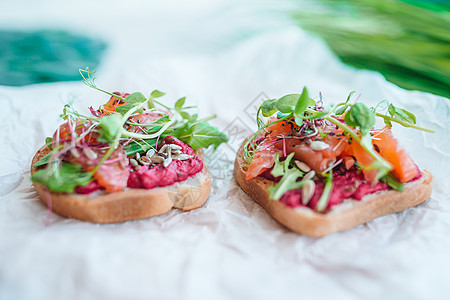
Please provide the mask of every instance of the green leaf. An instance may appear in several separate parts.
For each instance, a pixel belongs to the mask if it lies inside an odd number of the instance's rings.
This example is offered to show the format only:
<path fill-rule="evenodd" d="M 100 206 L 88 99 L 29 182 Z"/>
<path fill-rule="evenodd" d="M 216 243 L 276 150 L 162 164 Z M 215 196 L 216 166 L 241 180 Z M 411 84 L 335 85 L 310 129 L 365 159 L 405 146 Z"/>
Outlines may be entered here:
<path fill-rule="evenodd" d="M 189 121 L 189 122 L 193 123 L 197 121 L 198 117 L 198 114 L 194 114 L 190 116 Z"/>
<path fill-rule="evenodd" d="M 392 122 L 386 118 L 383 118 L 383 120 L 386 126 L 391 127 L 392 127 Z"/>
<path fill-rule="evenodd" d="M 278 99 L 271 99 L 269 100 L 265 100 L 261 105 L 261 112 L 264 117 L 268 117 L 272 115 L 277 112 L 277 108 L 276 107 Z"/>
<path fill-rule="evenodd" d="M 180 115 L 181 115 L 183 119 L 189 120 L 191 117 L 189 113 L 182 111 L 181 110 Z"/>
<path fill-rule="evenodd" d="M 345 116 L 344 120 L 346 124 L 355 127 L 359 127 L 363 135 L 368 134 L 370 130 L 375 124 L 375 113 L 364 104 L 362 103 L 355 103 Z"/>
<path fill-rule="evenodd" d="M 297 103 L 301 95 L 299 94 L 289 94 L 282 97 L 277 101 L 276 106 L 276 107 L 280 112 L 285 113 L 290 113 L 294 112 Z"/>
<path fill-rule="evenodd" d="M 154 90 L 153 92 L 152 90 L 151 97 L 152 98 L 157 98 L 161 97 L 165 95 L 165 93 L 158 90 Z"/>
<path fill-rule="evenodd" d="M 46 146 L 51 150 L 53 150 L 52 145 L 52 137 L 46 137 L 45 142 Z"/>
<path fill-rule="evenodd" d="M 377 170 L 378 172 L 376 177 L 372 183 L 375 184 L 377 179 L 378 180 L 382 178 L 388 174 L 392 170 L 392 166 L 389 162 L 385 161 L 380 155 L 380 159 L 375 159 L 370 165 L 363 167 L 360 168 L 364 169 L 373 170 Z M 374 149 L 373 151 L 377 154 L 378 154 Z"/>
<path fill-rule="evenodd" d="M 278 112 L 277 115 L 278 118 L 282 118 L 286 117 L 290 115 L 291 114 L 287 113 Z"/>
<path fill-rule="evenodd" d="M 153 124 L 163 125 L 170 121 L 171 120 L 169 115 L 165 115 L 163 116 L 154 122 Z"/>
<path fill-rule="evenodd" d="M 296 181 L 302 176 L 303 176 L 302 172 L 297 169 L 293 168 L 288 170 L 284 175 L 278 184 L 277 184 L 268 188 L 270 199 L 277 200 L 281 199 L 281 198 L 286 192 L 303 187 L 305 181 Z"/>
<path fill-rule="evenodd" d="M 408 111 L 404 109 L 393 106 L 395 105 L 390 104 L 388 108 L 388 111 L 390 115 L 396 119 L 398 119 L 406 122 L 412 124 L 416 124 L 416 119 L 415 115 Z"/>
<path fill-rule="evenodd" d="M 348 105 L 344 105 L 340 107 L 335 111 L 335 113 L 334 114 L 338 116 L 342 115 L 347 110 L 349 106 Z"/>
<path fill-rule="evenodd" d="M 279 183 L 269 188 L 269 194 L 271 199 L 275 200 L 279 200 L 283 195 L 285 193 L 290 190 L 297 189 L 302 187 L 304 183 L 303 181 L 297 182 L 298 178 L 302 177 L 305 174 L 296 167 L 291 166 L 291 161 L 295 153 L 289 154 L 284 161 L 280 162 L 279 159 L 279 154 L 277 153 L 275 157 L 275 163 L 271 173 L 275 177 L 282 177 Z"/>
<path fill-rule="evenodd" d="M 180 98 L 180 99 L 176 101 L 175 106 L 174 106 L 176 111 L 180 112 L 185 103 L 186 97 L 184 97 Z"/>
<path fill-rule="evenodd" d="M 395 190 L 399 191 L 403 191 L 404 189 L 404 185 L 391 171 L 390 173 L 381 178 L 380 181 L 383 182 L 387 183 L 388 186 Z"/>
<path fill-rule="evenodd" d="M 332 170 L 330 170 L 328 175 L 326 176 L 324 189 L 320 198 L 319 199 L 315 208 L 318 212 L 321 212 L 325 210 L 328 205 L 330 196 L 333 188 L 332 174 Z"/>
<path fill-rule="evenodd" d="M 121 115 L 117 114 L 111 114 L 104 117 L 100 118 L 99 123 L 100 129 L 98 130 L 99 136 L 98 140 L 101 142 L 106 142 L 110 143 L 114 141 L 114 140 L 117 135 L 122 129 L 123 128 Z"/>
<path fill-rule="evenodd" d="M 356 91 L 351 91 L 348 96 L 345 102 L 346 106 L 348 104 L 351 98 L 355 92 Z"/>
<path fill-rule="evenodd" d="M 299 126 L 301 126 L 303 123 L 303 118 L 301 117 L 295 116 L 294 121 L 295 119 L 295 123 Z"/>
<path fill-rule="evenodd" d="M 130 103 L 131 104 L 142 103 L 146 101 L 147 100 L 145 96 L 140 92 L 136 92 L 131 94 L 125 98 L 126 102 Z"/>
<path fill-rule="evenodd" d="M 167 115 L 160 118 L 151 124 L 145 125 L 145 132 L 148 134 L 155 133 L 161 129 L 165 124 L 171 121 L 170 117 Z"/>
<path fill-rule="evenodd" d="M 216 128 L 212 126 L 207 123 L 202 122 L 198 122 L 190 127 L 185 131 L 180 132 L 177 138 L 191 146 L 194 150 L 200 147 L 206 148 L 213 144 L 215 149 L 222 143 L 227 142 L 228 140 L 227 136 L 221 132 Z"/>
<path fill-rule="evenodd" d="M 284 163 L 280 162 L 279 159 L 279 153 L 276 153 L 274 159 L 274 163 L 273 170 L 272 168 L 271 174 L 275 177 L 283 176 L 285 172 Z"/>
<path fill-rule="evenodd" d="M 310 106 L 310 100 L 309 93 L 306 87 L 304 87 L 302 93 L 299 98 L 296 104 L 295 108 L 294 113 L 296 116 L 302 116 L 308 106 Z"/>
<path fill-rule="evenodd" d="M 134 108 L 136 106 L 133 104 L 123 104 L 125 105 L 118 106 L 116 107 L 116 111 L 123 115 L 127 113 L 130 109 Z"/>
<path fill-rule="evenodd" d="M 134 155 L 137 153 L 143 153 L 147 151 L 152 147 L 156 147 L 156 139 L 151 139 L 147 140 L 137 140 L 132 142 L 126 146 L 124 148 L 125 152 L 127 156 Z"/>
<path fill-rule="evenodd" d="M 73 193 L 76 186 L 85 186 L 90 182 L 92 177 L 90 173 L 82 172 L 82 168 L 78 165 L 74 165 L 63 161 L 60 167 L 56 161 L 53 165 L 48 168 L 39 170 L 31 176 L 32 181 L 45 186 L 51 191 L 60 192 Z"/>
<path fill-rule="evenodd" d="M 45 165 L 49 163 L 51 159 L 54 154 L 53 150 L 52 152 L 49 153 L 43 157 L 38 161 L 34 164 L 33 163 L 33 167 L 37 167 Z"/>
<path fill-rule="evenodd" d="M 310 99 L 308 91 L 306 87 L 304 87 L 302 93 L 298 99 L 297 104 L 296 102 L 294 113 L 295 117 L 295 121 L 299 127 L 300 126 L 304 123 L 303 122 L 304 113 L 307 107 L 310 106 Z"/>

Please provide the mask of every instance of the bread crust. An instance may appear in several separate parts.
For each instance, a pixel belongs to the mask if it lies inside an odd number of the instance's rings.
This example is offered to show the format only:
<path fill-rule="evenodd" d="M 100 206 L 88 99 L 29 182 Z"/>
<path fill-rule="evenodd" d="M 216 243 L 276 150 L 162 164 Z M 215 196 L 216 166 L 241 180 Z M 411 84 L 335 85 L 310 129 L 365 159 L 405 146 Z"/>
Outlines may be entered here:
<path fill-rule="evenodd" d="M 211 184 L 209 172 L 205 162 L 202 171 L 182 182 L 176 183 L 167 187 L 160 187 L 148 190 L 146 189 L 132 189 L 128 188 L 124 191 L 113 193 L 97 192 L 87 195 L 61 193 L 49 191 L 43 186 L 37 183 L 33 183 L 38 194 L 43 203 L 51 207 L 54 212 L 62 216 L 95 223 L 115 223 L 147 218 L 163 214 L 173 209 L 178 209 L 187 211 L 201 207 L 207 201 L 211 188 Z M 43 146 L 36 154 L 32 161 L 31 174 L 33 174 L 39 169 L 32 166 L 41 158 L 51 151 L 47 146 Z M 204 163 L 202 151 L 199 147 L 195 152 Z"/>
<path fill-rule="evenodd" d="M 311 209 L 302 207 L 295 209 L 289 207 L 278 201 L 270 200 L 269 197 L 268 188 L 274 184 L 271 181 L 261 177 L 257 177 L 247 181 L 245 180 L 246 172 L 248 167 L 242 157 L 243 150 L 242 145 L 237 154 L 235 162 L 234 175 L 237 182 L 245 192 L 266 210 L 273 218 L 286 227 L 298 233 L 314 237 L 320 237 L 335 232 L 352 228 L 370 221 L 378 217 L 392 213 L 398 212 L 422 203 L 431 196 L 432 190 L 432 175 L 424 169 L 422 178 L 416 181 L 405 184 L 405 189 L 401 191 L 392 190 L 379 192 L 366 196 L 360 201 L 350 199 L 341 204 L 334 207 L 329 212 L 324 214 L 315 212 Z"/>

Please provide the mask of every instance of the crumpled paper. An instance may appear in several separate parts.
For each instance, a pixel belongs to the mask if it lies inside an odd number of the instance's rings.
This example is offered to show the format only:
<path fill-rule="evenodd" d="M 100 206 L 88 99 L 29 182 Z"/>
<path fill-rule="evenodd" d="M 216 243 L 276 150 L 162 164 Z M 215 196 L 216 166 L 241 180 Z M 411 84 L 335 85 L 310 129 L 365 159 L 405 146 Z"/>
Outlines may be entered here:
<path fill-rule="evenodd" d="M 450 171 L 450 102 L 446 99 L 420 92 L 403 90 L 387 82 L 377 73 L 355 70 L 340 63 L 319 40 L 276 16 L 268 16 L 248 4 L 240 10 L 219 2 L 197 13 L 182 6 L 174 13 L 161 6 L 158 11 L 179 22 L 173 25 L 157 14 L 154 21 L 147 20 L 145 28 L 138 29 L 139 18 L 123 17 L 132 24 L 121 28 L 104 26 L 105 16 L 95 21 L 97 32 L 110 33 L 110 52 L 97 73 L 97 84 L 107 90 L 151 92 L 154 88 L 166 92 L 169 104 L 185 95 L 189 104 L 198 104 L 200 115 L 218 114 L 214 124 L 229 135 L 230 141 L 215 152 L 207 150 L 206 157 L 212 178 L 212 189 L 208 202 L 201 208 L 188 212 L 172 211 L 158 217 L 118 224 L 100 225 L 68 219 L 53 213 L 47 226 L 47 209 L 38 198 L 30 180 L 30 160 L 61 121 L 58 117 L 65 103 L 71 101 L 81 112 L 104 102 L 108 97 L 77 82 L 34 85 L 17 88 L 0 86 L 0 129 L 2 133 L 0 165 L 0 299 L 272 299 L 277 298 L 336 299 L 446 299 L 450 292 L 448 281 L 450 238 L 450 181 L 447 175 Z M 312 238 L 295 234 L 280 225 L 242 191 L 232 177 L 233 161 L 238 145 L 255 128 L 254 115 L 258 104 L 265 99 L 299 91 L 305 84 L 316 98 L 320 91 L 326 104 L 342 101 L 352 89 L 361 94 L 360 101 L 373 105 L 385 99 L 416 114 L 419 124 L 437 130 L 432 134 L 395 126 L 395 134 L 420 167 L 430 170 L 435 178 L 432 197 L 423 204 L 399 213 L 385 216 L 358 227 L 321 238 Z M 152 7 L 142 4 L 132 10 L 141 16 Z M 71 17 L 62 21 L 69 28 L 76 28 Z M 250 26 L 253 30 L 244 37 L 238 35 Z M 248 20 L 261 21 L 261 25 L 247 24 Z M 136 49 L 129 42 L 138 39 Z"/>

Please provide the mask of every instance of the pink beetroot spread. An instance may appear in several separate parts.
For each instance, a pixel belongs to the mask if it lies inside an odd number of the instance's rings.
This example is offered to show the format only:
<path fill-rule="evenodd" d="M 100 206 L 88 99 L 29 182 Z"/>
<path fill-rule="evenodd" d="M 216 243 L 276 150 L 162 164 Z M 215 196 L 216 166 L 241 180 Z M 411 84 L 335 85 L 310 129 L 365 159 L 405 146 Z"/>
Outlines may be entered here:
<path fill-rule="evenodd" d="M 186 144 L 173 137 L 166 137 L 159 146 L 160 148 L 165 144 L 175 144 L 182 147 L 182 153 L 189 155 L 194 157 L 184 160 L 173 160 L 166 168 L 161 164 L 157 164 L 152 166 L 148 165 L 141 166 L 137 172 L 130 168 L 130 172 L 127 183 L 127 187 L 134 188 L 138 188 L 151 189 L 157 187 L 162 187 L 171 185 L 177 182 L 183 181 L 203 170 L 203 161 L 197 156 L 195 154 L 194 150 Z M 79 194 L 89 194 L 95 191 L 104 189 L 94 180 L 85 186 L 77 186 L 74 191 Z"/>
<path fill-rule="evenodd" d="M 327 210 L 334 206 L 339 204 L 345 200 L 351 198 L 359 201 L 366 195 L 389 189 L 388 184 L 379 181 L 374 187 L 371 183 L 364 181 L 364 175 L 360 172 L 353 170 L 354 171 L 338 172 L 333 173 L 333 188 L 328 202 Z M 306 206 L 301 203 L 302 199 L 302 189 L 297 189 L 286 192 L 279 201 L 290 207 L 294 208 L 302 206 Z M 307 206 L 314 210 L 322 194 L 325 184 L 322 182 L 316 182 L 316 186 L 314 194 Z M 421 174 L 412 181 L 419 179 L 422 174 Z"/>
<path fill-rule="evenodd" d="M 161 164 L 157 164 L 153 166 L 141 166 L 138 171 L 132 171 L 129 176 L 127 186 L 131 188 L 140 188 L 151 189 L 157 187 L 162 187 L 171 185 L 177 182 L 183 181 L 203 170 L 203 161 L 197 156 L 195 154 L 193 149 L 179 140 L 173 137 L 166 137 L 160 147 L 165 144 L 175 144 L 182 147 L 182 153 L 194 156 L 186 160 L 173 160 L 166 168 Z"/>
<path fill-rule="evenodd" d="M 93 192 L 98 190 L 103 189 L 98 183 L 96 180 L 94 180 L 85 186 L 76 186 L 75 189 L 75 193 L 80 194 L 89 194 Z"/>

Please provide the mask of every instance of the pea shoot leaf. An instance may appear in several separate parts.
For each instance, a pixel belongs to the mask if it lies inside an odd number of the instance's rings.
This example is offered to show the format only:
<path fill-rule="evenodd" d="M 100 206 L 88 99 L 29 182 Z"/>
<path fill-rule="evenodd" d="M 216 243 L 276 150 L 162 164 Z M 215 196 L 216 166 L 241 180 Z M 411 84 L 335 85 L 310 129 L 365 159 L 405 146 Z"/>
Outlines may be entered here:
<path fill-rule="evenodd" d="M 347 105 L 343 105 L 341 106 L 335 111 L 335 115 L 338 115 L 339 116 L 343 114 L 348 108 L 348 106 Z"/>
<path fill-rule="evenodd" d="M 261 112 L 264 117 L 268 117 L 272 115 L 277 112 L 277 108 L 276 107 L 278 99 L 269 99 L 269 100 L 265 100 L 261 105 Z"/>
<path fill-rule="evenodd" d="M 406 110 L 395 106 L 391 104 L 390 104 L 388 108 L 388 111 L 391 116 L 396 119 L 398 119 L 407 123 L 414 124 L 416 124 L 416 119 L 415 115 L 410 112 Z"/>
<path fill-rule="evenodd" d="M 404 184 L 391 172 L 389 172 L 389 173 L 380 179 L 380 181 L 387 183 L 387 185 L 395 190 L 400 191 L 404 190 Z"/>
<path fill-rule="evenodd" d="M 301 188 L 305 182 L 296 180 L 301 177 L 305 174 L 296 167 L 291 166 L 291 161 L 295 153 L 290 153 L 284 161 L 280 162 L 279 158 L 279 154 L 276 154 L 275 159 L 275 163 L 271 173 L 275 177 L 282 176 L 280 182 L 273 186 L 268 189 L 270 198 L 274 200 L 278 200 L 282 197 L 284 193 L 291 190 Z"/>
<path fill-rule="evenodd" d="M 147 100 L 145 96 L 140 92 L 136 92 L 131 94 L 125 98 L 126 102 L 130 103 L 131 104 L 142 103 L 146 101 Z"/>
<path fill-rule="evenodd" d="M 181 112 L 182 108 L 183 107 L 185 103 L 186 97 L 181 97 L 183 98 L 178 99 L 176 102 L 174 107 L 177 112 Z"/>
<path fill-rule="evenodd" d="M 346 124 L 355 127 L 359 127 L 363 135 L 368 134 L 370 130 L 375 124 L 375 113 L 363 103 L 355 103 L 345 116 L 344 120 Z"/>
<path fill-rule="evenodd" d="M 276 107 L 280 112 L 285 113 L 290 113 L 294 112 L 297 103 L 301 95 L 299 94 L 289 94 L 282 97 L 277 101 L 276 106 Z"/>
<path fill-rule="evenodd" d="M 298 99 L 297 104 L 296 102 L 294 113 L 295 117 L 295 121 L 299 127 L 300 126 L 301 126 L 303 122 L 304 113 L 307 107 L 310 106 L 310 99 L 308 91 L 306 87 L 304 87 L 302 93 Z"/>
<path fill-rule="evenodd" d="M 159 98 L 165 95 L 165 93 L 158 90 L 155 90 L 151 92 L 151 98 Z"/>
<path fill-rule="evenodd" d="M 206 148 L 213 144 L 215 149 L 222 143 L 227 142 L 228 140 L 227 136 L 221 132 L 216 128 L 204 122 L 198 122 L 193 125 L 186 130 L 182 130 L 178 136 L 174 136 L 182 141 L 190 145 L 194 150 L 200 147 Z"/>
<path fill-rule="evenodd" d="M 181 115 L 183 119 L 189 120 L 190 118 L 190 114 L 186 112 L 182 111 L 181 113 L 180 111 L 180 115 Z"/>
<path fill-rule="evenodd" d="M 106 142 L 110 143 L 114 141 L 118 133 L 123 129 L 122 124 L 122 120 L 121 115 L 117 114 L 111 114 L 106 116 L 99 119 L 99 124 L 100 128 L 98 131 L 99 135 L 98 140 L 101 142 Z"/>
<path fill-rule="evenodd" d="M 42 157 L 34 164 L 33 163 L 33 167 L 37 167 L 45 165 L 49 163 L 51 159 L 54 154 L 54 152 L 53 151 Z"/>
<path fill-rule="evenodd" d="M 129 111 L 131 109 L 135 107 L 135 105 L 133 104 L 123 104 L 125 105 L 118 106 L 116 107 L 116 111 L 123 115 Z"/>

